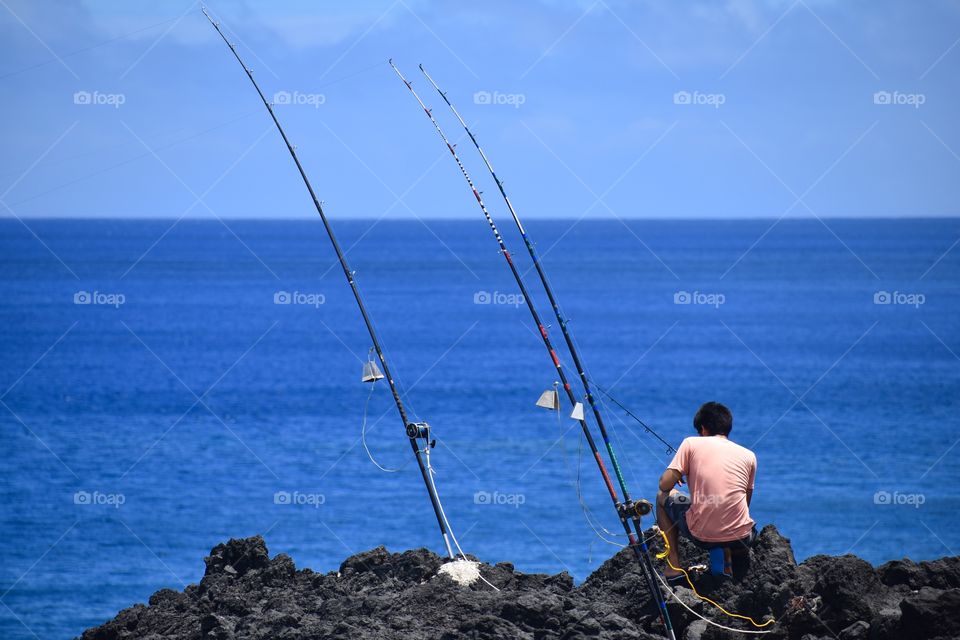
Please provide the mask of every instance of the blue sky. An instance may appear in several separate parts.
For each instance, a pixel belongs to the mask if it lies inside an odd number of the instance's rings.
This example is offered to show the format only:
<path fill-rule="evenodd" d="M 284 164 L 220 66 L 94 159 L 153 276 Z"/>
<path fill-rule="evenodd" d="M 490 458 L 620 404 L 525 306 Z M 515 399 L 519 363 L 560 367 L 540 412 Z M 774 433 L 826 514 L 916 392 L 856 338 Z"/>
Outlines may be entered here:
<path fill-rule="evenodd" d="M 242 1 L 210 2 L 269 96 L 286 91 L 295 103 L 276 107 L 332 217 L 470 217 L 478 215 L 460 176 L 430 125 L 385 61 L 393 57 L 435 112 L 493 206 L 495 188 L 460 129 L 416 69 L 421 61 L 448 92 L 479 136 L 523 217 L 721 218 L 738 217 L 957 216 L 960 191 L 960 129 L 957 114 L 960 50 L 960 3 L 941 0 L 914 3 L 879 1 L 759 0 L 631 2 L 624 0 L 496 0 L 476 4 L 414 0 L 366 0 L 347 3 Z M 193 2 L 1 0 L 0 5 L 0 120 L 4 145 L 0 177 L 4 216 L 307 217 L 316 216 L 284 148 L 244 74 Z"/>

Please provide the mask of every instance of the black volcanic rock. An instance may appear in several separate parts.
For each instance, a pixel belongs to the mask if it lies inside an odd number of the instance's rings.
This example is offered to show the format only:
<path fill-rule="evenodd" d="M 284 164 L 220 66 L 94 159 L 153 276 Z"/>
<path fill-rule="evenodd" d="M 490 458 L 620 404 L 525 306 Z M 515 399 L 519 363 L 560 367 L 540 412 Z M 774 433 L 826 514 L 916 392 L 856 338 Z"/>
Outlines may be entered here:
<path fill-rule="evenodd" d="M 321 574 L 295 568 L 292 558 L 281 553 L 271 559 L 260 536 L 220 544 L 211 551 L 202 580 L 180 592 L 163 589 L 152 595 L 148 605 L 138 604 L 119 613 L 113 620 L 83 633 L 82 640 L 267 640 L 374 639 L 496 639 L 595 638 L 599 640 L 648 640 L 664 636 L 657 610 L 632 550 L 625 548 L 609 559 L 578 587 L 567 573 L 553 575 L 517 573 L 511 564 L 481 565 L 481 575 L 499 591 L 481 581 L 464 588 L 438 571 L 446 560 L 423 548 L 394 554 L 381 547 L 346 558 L 336 573 Z M 735 581 L 702 576 L 695 581 L 698 591 L 731 611 L 762 621 L 771 617 L 777 620 L 765 637 L 774 640 L 892 640 L 896 639 L 941 640 L 960 638 L 960 558 L 945 558 L 932 562 L 893 561 L 876 568 L 854 556 L 814 556 L 798 566 L 787 539 L 770 525 L 763 530 L 750 554 L 750 567 Z M 695 597 L 690 589 L 680 585 L 667 603 L 679 640 L 712 640 L 734 636 L 703 621 L 700 616 L 729 627 L 750 628 Z M 681 540 L 683 560 L 688 564 L 705 563 L 705 553 Z M 662 548 L 654 531 L 647 532 L 652 554 Z"/>

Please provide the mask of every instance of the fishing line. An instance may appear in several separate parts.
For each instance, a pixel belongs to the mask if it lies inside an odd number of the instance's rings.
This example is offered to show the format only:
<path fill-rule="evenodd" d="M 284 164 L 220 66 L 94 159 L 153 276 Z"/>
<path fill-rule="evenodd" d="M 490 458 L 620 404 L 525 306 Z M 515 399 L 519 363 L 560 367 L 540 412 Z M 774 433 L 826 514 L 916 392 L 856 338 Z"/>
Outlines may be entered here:
<path fill-rule="evenodd" d="M 627 534 L 610 531 L 600 523 L 599 519 L 595 516 L 583 497 L 582 482 L 582 456 L 584 437 L 582 433 L 578 435 L 577 463 L 575 477 L 575 491 L 585 519 L 597 538 L 608 544 L 622 548 L 627 545 L 620 544 L 614 540 L 607 539 L 604 534 L 613 538 L 625 536 Z M 599 533 L 603 530 L 603 534 Z"/>
<path fill-rule="evenodd" d="M 570 466 L 566 444 L 565 432 L 562 427 L 561 414 L 558 406 L 556 411 L 560 441 L 561 454 L 564 466 L 568 474 L 572 478 L 579 505 L 586 522 L 596 537 L 605 543 L 621 548 L 627 546 L 606 538 L 603 534 L 614 537 L 624 537 L 624 533 L 613 532 L 605 528 L 594 515 L 583 497 L 581 477 L 582 461 L 583 433 L 578 434 L 577 463 L 575 469 Z M 591 552 L 595 541 L 591 540 Z M 601 529 L 605 534 L 600 533 Z"/>
<path fill-rule="evenodd" d="M 376 386 L 376 380 L 370 386 L 370 390 L 364 405 L 361 429 L 361 441 L 369 459 L 377 468 L 384 472 L 391 473 L 395 473 L 403 470 L 408 466 L 409 461 L 399 468 L 388 468 L 381 465 L 374 457 L 366 441 L 366 428 L 368 416 L 368 407 Z"/>
<path fill-rule="evenodd" d="M 708 624 L 717 628 L 736 633 L 742 634 L 761 635 L 773 633 L 774 629 L 768 630 L 746 630 L 734 628 L 717 623 L 707 618 L 694 610 L 681 599 L 670 587 L 658 572 L 657 577 L 667 593 L 686 610 L 696 617 Z"/>
<path fill-rule="evenodd" d="M 624 405 L 611 395 L 591 377 L 590 380 L 595 388 L 596 388 L 612 402 L 643 427 L 646 432 L 653 436 L 663 444 L 666 448 L 667 453 L 676 454 L 676 449 L 643 421 L 638 417 Z"/>
<path fill-rule="evenodd" d="M 627 536 L 627 534 L 610 531 L 602 525 L 597 517 L 593 515 L 592 511 L 586 503 L 583 497 L 581 473 L 582 467 L 582 455 L 583 435 L 581 434 L 578 439 L 578 455 L 576 473 L 576 491 L 577 497 L 586 521 L 593 531 L 596 537 L 605 543 L 621 548 L 628 546 L 604 537 L 604 534 L 615 538 Z M 603 534 L 599 533 L 603 530 Z"/>

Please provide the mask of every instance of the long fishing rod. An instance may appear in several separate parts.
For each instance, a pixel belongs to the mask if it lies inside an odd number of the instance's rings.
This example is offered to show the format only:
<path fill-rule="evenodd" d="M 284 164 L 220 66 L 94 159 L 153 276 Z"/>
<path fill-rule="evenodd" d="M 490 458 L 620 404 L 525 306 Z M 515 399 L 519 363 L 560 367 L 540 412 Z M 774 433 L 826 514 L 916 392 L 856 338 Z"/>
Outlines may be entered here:
<path fill-rule="evenodd" d="M 242 61 L 234 44 L 229 41 L 221 29 L 219 22 L 215 22 L 204 7 L 203 13 L 229 48 L 246 73 L 275 124 L 296 166 L 320 217 L 357 304 L 382 368 L 382 375 L 387 379 L 397 410 L 402 421 L 430 499 L 449 557 L 456 558 L 451 545 L 451 538 L 461 556 L 465 557 L 450 527 L 435 486 L 429 461 L 430 449 L 433 445 L 429 424 L 410 422 L 397 387 L 392 376 L 380 343 L 354 278 L 354 273 L 350 268 L 319 200 L 291 143 L 275 114 L 271 104 L 267 99 L 254 78 L 252 70 Z M 423 440 L 423 449 L 418 443 Z"/>
<path fill-rule="evenodd" d="M 626 494 L 625 485 L 621 478 L 620 484 L 624 491 L 624 502 L 620 500 L 584 416 L 581 411 L 576 417 L 581 427 L 629 541 L 630 547 L 634 550 L 651 593 L 654 597 L 662 620 L 671 638 L 675 636 L 662 594 L 655 580 L 654 571 L 646 543 L 643 539 L 643 530 L 639 518 L 650 511 L 650 505 L 648 501 L 633 502 Z M 452 155 L 477 202 L 498 243 L 501 252 L 508 264 L 554 365 L 563 387 L 571 404 L 576 407 L 578 403 L 544 325 L 501 235 L 480 194 L 452 144 L 448 139 L 439 124 L 410 83 L 390 59 L 390 65 L 417 101 Z M 631 519 L 636 529 L 636 535 L 630 527 Z M 615 466 L 617 461 L 612 457 Z"/>

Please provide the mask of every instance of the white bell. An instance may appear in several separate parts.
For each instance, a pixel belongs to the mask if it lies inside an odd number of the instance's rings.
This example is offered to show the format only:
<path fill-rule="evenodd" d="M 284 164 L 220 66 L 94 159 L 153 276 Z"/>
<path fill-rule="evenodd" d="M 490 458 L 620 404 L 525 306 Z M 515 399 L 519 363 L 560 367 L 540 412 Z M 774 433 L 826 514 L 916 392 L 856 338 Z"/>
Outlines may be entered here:
<path fill-rule="evenodd" d="M 379 368 L 376 363 L 372 358 L 372 348 L 371 353 L 368 357 L 368 361 L 363 364 L 363 371 L 361 381 L 365 383 L 368 382 L 375 382 L 376 380 L 383 379 L 384 375 Z"/>
<path fill-rule="evenodd" d="M 583 404 L 579 402 L 576 402 L 570 415 L 572 419 L 580 421 L 584 420 L 585 417 Z"/>
<path fill-rule="evenodd" d="M 555 411 L 558 411 L 560 407 L 559 400 L 559 396 L 556 388 L 552 389 L 549 389 L 543 392 L 537 401 L 536 406 Z"/>

